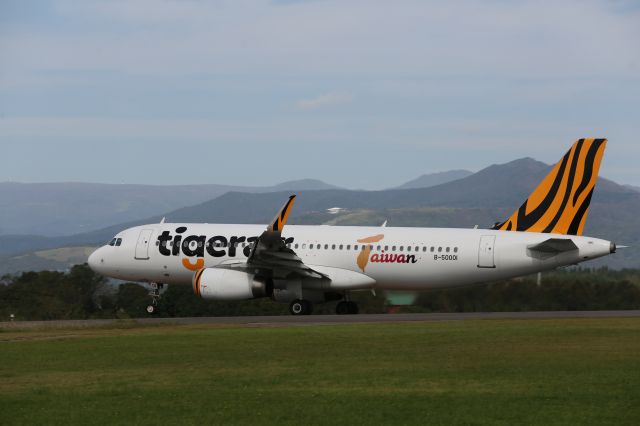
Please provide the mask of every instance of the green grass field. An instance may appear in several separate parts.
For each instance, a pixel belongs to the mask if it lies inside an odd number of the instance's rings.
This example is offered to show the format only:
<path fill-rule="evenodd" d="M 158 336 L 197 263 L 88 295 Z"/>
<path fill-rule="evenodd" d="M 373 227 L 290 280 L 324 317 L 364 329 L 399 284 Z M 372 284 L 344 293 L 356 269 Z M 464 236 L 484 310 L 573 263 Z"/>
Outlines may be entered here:
<path fill-rule="evenodd" d="M 261 328 L 230 326 L 163 326 L 14 332 L 0 331 L 0 424 L 359 424 L 616 424 L 640 425 L 640 319 L 575 319 L 571 320 L 487 320 L 391 324 L 292 326 Z"/>

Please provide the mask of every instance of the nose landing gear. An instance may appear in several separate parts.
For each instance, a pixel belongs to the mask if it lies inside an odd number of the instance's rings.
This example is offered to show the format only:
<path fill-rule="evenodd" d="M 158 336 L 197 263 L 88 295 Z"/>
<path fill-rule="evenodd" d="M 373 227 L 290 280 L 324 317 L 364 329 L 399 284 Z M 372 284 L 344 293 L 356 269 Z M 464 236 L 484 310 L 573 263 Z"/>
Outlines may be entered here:
<path fill-rule="evenodd" d="M 159 300 L 161 296 L 160 293 L 161 289 L 165 286 L 161 283 L 151 283 L 151 289 L 149 293 L 152 299 L 151 304 L 147 306 L 146 310 L 148 314 L 152 314 L 156 313 Z"/>

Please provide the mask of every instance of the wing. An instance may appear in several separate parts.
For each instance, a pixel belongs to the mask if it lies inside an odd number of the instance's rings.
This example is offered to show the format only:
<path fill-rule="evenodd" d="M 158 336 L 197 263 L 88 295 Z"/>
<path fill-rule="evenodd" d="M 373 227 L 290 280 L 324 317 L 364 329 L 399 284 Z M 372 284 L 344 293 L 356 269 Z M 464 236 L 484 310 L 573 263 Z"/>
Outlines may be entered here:
<path fill-rule="evenodd" d="M 327 276 L 306 266 L 293 250 L 288 247 L 286 241 L 281 235 L 295 201 L 296 196 L 292 194 L 264 232 L 258 237 L 246 262 L 229 262 L 217 266 L 222 268 L 237 269 L 247 272 L 255 273 L 275 278 L 307 277 L 312 278 L 327 278 Z"/>

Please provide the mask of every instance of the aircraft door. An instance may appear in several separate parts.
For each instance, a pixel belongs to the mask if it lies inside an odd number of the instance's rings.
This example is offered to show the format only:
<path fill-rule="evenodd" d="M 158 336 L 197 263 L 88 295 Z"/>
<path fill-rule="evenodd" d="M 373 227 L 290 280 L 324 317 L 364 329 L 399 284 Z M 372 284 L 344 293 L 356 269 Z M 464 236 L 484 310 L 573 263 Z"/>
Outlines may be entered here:
<path fill-rule="evenodd" d="M 478 268 L 495 268 L 494 256 L 495 236 L 481 236 L 479 245 L 478 260 Z"/>
<path fill-rule="evenodd" d="M 153 230 L 149 229 L 144 229 L 140 231 L 140 233 L 137 242 L 135 253 L 135 259 L 140 260 L 145 260 L 149 259 L 149 245 L 151 237 Z"/>

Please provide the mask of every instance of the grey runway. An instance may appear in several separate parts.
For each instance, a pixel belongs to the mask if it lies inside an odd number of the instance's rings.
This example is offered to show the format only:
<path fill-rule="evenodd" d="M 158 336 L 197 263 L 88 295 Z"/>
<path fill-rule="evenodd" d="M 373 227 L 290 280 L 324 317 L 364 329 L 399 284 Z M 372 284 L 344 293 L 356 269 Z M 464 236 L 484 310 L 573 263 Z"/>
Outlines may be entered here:
<path fill-rule="evenodd" d="M 143 324 L 164 324 L 187 325 L 199 324 L 252 326 L 262 327 L 349 324 L 402 323 L 406 322 L 451 321 L 505 319 L 551 319 L 574 318 L 626 318 L 635 317 L 640 318 L 640 310 L 622 310 L 620 311 L 551 311 L 529 312 L 489 312 L 455 313 L 399 314 L 324 315 L 294 316 L 255 316 L 233 317 L 200 317 L 178 318 L 143 318 L 128 320 L 107 319 L 103 320 L 65 320 L 0 322 L 0 329 L 7 330 L 41 329 L 46 328 L 88 328 L 132 323 Z"/>

